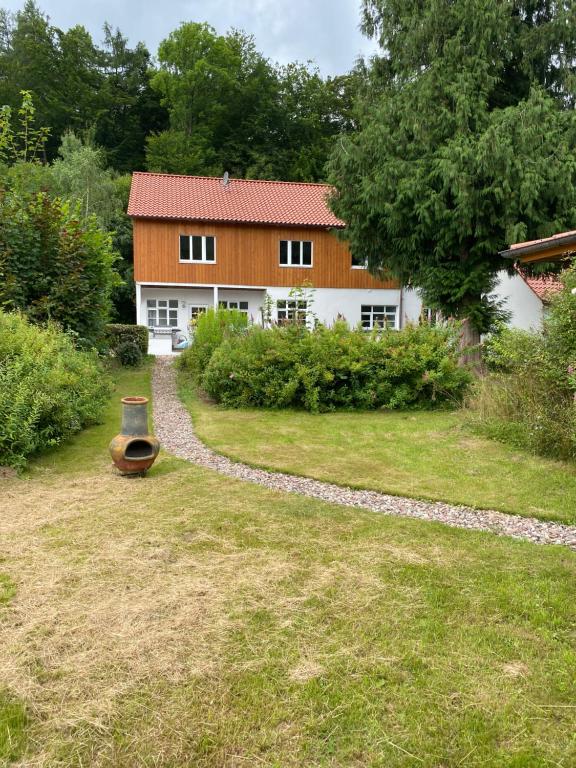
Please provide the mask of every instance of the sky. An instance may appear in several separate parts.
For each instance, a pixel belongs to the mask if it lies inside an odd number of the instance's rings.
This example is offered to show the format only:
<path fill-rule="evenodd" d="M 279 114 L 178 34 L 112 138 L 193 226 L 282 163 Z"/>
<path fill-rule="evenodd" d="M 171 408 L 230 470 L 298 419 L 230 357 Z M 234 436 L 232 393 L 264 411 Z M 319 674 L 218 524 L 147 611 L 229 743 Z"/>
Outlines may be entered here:
<path fill-rule="evenodd" d="M 349 71 L 360 54 L 370 55 L 375 49 L 373 43 L 362 36 L 359 30 L 360 18 L 360 0 L 79 0 L 36 0 L 40 9 L 49 16 L 52 24 L 65 29 L 80 23 L 88 29 L 96 43 L 101 43 L 104 20 L 119 28 L 132 45 L 142 40 L 154 56 L 157 50 L 158 43 L 183 21 L 206 21 L 214 27 L 218 33 L 223 33 L 234 26 L 254 35 L 257 47 L 266 57 L 281 63 L 314 60 L 324 76 L 342 74 Z M 23 0 L 0 0 L 0 7 L 14 12 L 23 6 Z"/>

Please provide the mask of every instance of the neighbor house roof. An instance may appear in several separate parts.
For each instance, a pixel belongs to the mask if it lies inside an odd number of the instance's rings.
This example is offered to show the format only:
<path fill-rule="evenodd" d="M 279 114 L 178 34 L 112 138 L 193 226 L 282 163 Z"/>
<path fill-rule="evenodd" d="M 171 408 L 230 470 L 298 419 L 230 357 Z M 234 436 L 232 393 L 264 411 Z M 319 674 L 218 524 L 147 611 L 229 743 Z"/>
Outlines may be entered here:
<path fill-rule="evenodd" d="M 506 258 L 512 258 L 517 260 L 526 262 L 537 261 L 545 261 L 564 258 L 572 254 L 576 251 L 576 230 L 560 233 L 546 238 L 512 244 L 509 249 L 501 252 L 500 255 Z"/>
<path fill-rule="evenodd" d="M 559 292 L 563 287 L 563 285 L 557 276 L 552 275 L 530 276 L 526 275 L 520 268 L 518 272 L 525 282 L 531 289 L 542 301 L 546 301 L 548 299 L 555 293 Z"/>
<path fill-rule="evenodd" d="M 227 183 L 221 177 L 202 177 L 137 172 L 133 174 L 128 210 L 128 215 L 135 218 L 167 219 L 316 227 L 343 228 L 345 224 L 334 215 L 328 207 L 327 199 L 333 188 L 323 184 L 244 180 L 230 178 Z"/>

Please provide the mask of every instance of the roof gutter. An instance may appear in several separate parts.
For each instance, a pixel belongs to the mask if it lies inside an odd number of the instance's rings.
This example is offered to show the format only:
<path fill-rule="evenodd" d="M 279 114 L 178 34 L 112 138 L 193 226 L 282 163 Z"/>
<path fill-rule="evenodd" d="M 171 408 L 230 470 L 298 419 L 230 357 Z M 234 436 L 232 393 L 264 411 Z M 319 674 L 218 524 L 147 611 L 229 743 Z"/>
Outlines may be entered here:
<path fill-rule="evenodd" d="M 533 256 L 553 249 L 555 251 L 567 246 L 567 251 L 572 251 L 576 250 L 576 234 L 572 233 L 563 237 L 549 238 L 539 242 L 524 246 L 509 249 L 499 252 L 500 257 L 517 260 L 520 257 Z"/>

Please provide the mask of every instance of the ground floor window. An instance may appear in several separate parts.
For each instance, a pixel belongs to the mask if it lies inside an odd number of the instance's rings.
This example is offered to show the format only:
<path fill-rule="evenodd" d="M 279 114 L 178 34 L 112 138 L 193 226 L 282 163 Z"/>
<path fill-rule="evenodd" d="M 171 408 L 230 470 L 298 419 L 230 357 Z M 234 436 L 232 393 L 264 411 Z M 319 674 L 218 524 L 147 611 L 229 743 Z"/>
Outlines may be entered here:
<path fill-rule="evenodd" d="M 248 301 L 219 301 L 219 307 L 223 309 L 235 309 L 247 315 L 248 315 L 249 304 Z"/>
<path fill-rule="evenodd" d="M 277 319 L 279 323 L 291 322 L 306 323 L 307 307 L 307 302 L 300 300 L 277 300 Z"/>
<path fill-rule="evenodd" d="M 206 305 L 190 305 L 190 322 L 193 326 L 195 324 L 200 314 L 205 313 L 208 308 Z"/>
<path fill-rule="evenodd" d="M 149 328 L 158 327 L 178 327 L 178 300 L 168 299 L 147 299 L 147 323 Z"/>
<path fill-rule="evenodd" d="M 427 324 L 433 326 L 440 324 L 442 319 L 440 311 L 423 306 L 421 310 L 420 320 L 421 324 Z"/>
<path fill-rule="evenodd" d="M 388 328 L 397 329 L 397 306 L 385 305 L 361 305 L 361 316 L 362 328 L 366 330 L 371 330 L 375 328 Z"/>

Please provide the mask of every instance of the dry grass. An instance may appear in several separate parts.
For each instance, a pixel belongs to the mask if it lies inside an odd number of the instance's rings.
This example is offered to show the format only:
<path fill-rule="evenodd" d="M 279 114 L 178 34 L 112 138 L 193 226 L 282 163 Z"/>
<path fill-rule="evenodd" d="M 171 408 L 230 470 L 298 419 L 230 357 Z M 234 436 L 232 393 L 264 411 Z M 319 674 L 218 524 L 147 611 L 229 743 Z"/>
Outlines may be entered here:
<path fill-rule="evenodd" d="M 15 583 L 16 593 L 0 613 L 0 686 L 27 706 L 27 745 L 18 765 L 32 768 L 71 767 L 131 768 L 143 766 L 218 768 L 265 765 L 271 767 L 406 766 L 571 766 L 576 762 L 574 695 L 575 555 L 568 551 L 340 508 L 252 486 L 164 457 L 144 481 L 118 478 L 109 469 L 102 429 L 81 435 L 76 445 L 44 460 L 29 476 L 1 480 L 0 569 Z M 81 454 L 89 459 L 83 469 L 73 458 Z"/>

